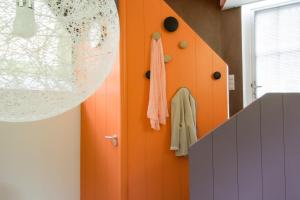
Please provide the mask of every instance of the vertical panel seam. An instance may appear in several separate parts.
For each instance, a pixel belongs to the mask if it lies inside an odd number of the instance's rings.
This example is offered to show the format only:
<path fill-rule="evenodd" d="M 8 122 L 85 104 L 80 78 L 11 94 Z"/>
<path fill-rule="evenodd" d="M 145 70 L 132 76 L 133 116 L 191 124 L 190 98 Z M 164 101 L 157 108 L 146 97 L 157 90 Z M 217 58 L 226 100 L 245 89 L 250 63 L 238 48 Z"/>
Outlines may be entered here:
<path fill-rule="evenodd" d="M 214 141 L 213 143 L 214 139 L 214 135 L 212 132 L 212 136 L 211 139 L 212 137 L 211 141 L 212 139 L 211 143 L 212 149 L 211 149 L 212 151 L 212 155 L 211 153 L 212 157 L 212 187 L 213 185 L 212 190 L 212 199 L 214 200 L 215 198 L 215 170 L 214 155 Z"/>
<path fill-rule="evenodd" d="M 145 136 L 143 143 L 144 141 L 144 147 L 143 151 L 144 155 L 143 161 L 144 159 L 144 164 L 143 166 L 144 170 L 143 175 L 145 179 L 145 187 L 143 188 L 146 196 L 146 200 L 148 200 L 149 193 L 149 189 L 148 185 L 149 179 L 147 175 L 148 174 L 147 171 L 148 167 L 147 164 L 148 156 L 147 145 L 149 137 L 147 132 Z M 143 57 L 143 67 L 145 67 L 147 62 L 146 59 L 146 46 L 147 48 L 146 39 L 147 36 L 146 31 L 146 24 L 145 7 L 145 2 L 146 1 L 142 0 L 141 7 L 142 5 L 142 12 L 143 30 L 143 35 L 144 33 L 143 42 L 144 46 L 143 47 L 143 52 L 144 50 Z"/>
<path fill-rule="evenodd" d="M 261 169 L 261 198 L 263 200 L 264 198 L 264 178 L 263 171 L 264 173 L 263 166 L 263 153 L 262 136 L 262 102 L 264 98 L 259 101 L 259 108 L 260 106 L 259 111 L 260 111 L 259 114 L 259 126 L 260 142 L 260 153 L 261 155 L 260 154 Z"/>
<path fill-rule="evenodd" d="M 108 112 L 109 112 L 108 107 L 108 100 L 112 97 L 110 96 L 109 95 L 109 90 L 108 85 L 112 80 L 111 76 L 106 82 L 108 82 L 105 84 L 104 93 L 105 97 L 104 98 L 105 112 L 105 116 L 104 131 L 108 134 L 113 134 L 115 133 L 110 133 L 111 129 L 111 126 L 107 124 L 109 123 L 108 120 L 109 115 Z M 107 184 L 105 184 L 105 190 L 104 188 L 105 193 L 104 193 L 107 198 L 109 195 L 109 193 L 108 188 L 109 188 Z M 105 155 L 108 155 L 108 148 L 109 148 L 107 144 L 106 144 L 104 149 Z M 105 162 L 105 170 L 108 170 L 109 168 L 109 162 Z M 96 103 L 96 117 L 97 115 L 97 101 Z M 97 172 L 98 174 L 99 169 L 97 166 Z M 98 157 L 97 161 L 99 159 Z M 112 73 L 114 73 L 113 71 Z M 98 189 L 97 191 L 99 191 Z M 107 175 L 106 176 L 107 178 Z M 109 179 L 108 180 L 109 182 Z"/>
<path fill-rule="evenodd" d="M 123 29 L 123 33 L 121 34 L 121 38 L 123 34 L 123 40 L 119 40 L 122 41 L 120 49 L 123 49 L 122 56 L 122 60 L 120 64 L 121 84 L 120 82 L 121 90 L 121 99 L 120 106 L 121 116 L 120 114 L 121 127 L 120 134 L 121 132 L 121 137 L 125 138 L 126 138 L 124 143 L 124 139 L 121 139 L 122 144 L 121 145 L 125 146 L 125 149 L 123 146 L 120 150 L 124 152 L 124 148 L 126 152 L 121 154 L 121 163 L 122 161 L 121 167 L 124 175 L 120 176 L 126 181 L 124 181 L 126 185 L 121 189 L 125 191 L 125 192 L 122 191 L 122 199 L 126 200 L 129 199 L 129 180 L 128 176 L 129 172 L 129 161 L 128 157 L 129 151 L 128 145 L 129 137 L 128 131 L 129 132 L 128 124 L 129 114 L 128 116 L 129 103 L 128 105 L 129 98 L 127 94 L 128 92 L 128 75 L 127 56 L 126 51 L 127 53 L 127 47 L 126 43 L 127 39 L 127 33 L 128 29 L 126 29 L 126 25 L 128 24 L 128 19 L 126 11 L 128 10 L 128 4 L 124 3 L 123 4 L 123 10 L 124 14 L 125 15 L 120 15 L 120 20 L 122 20 L 121 16 L 123 16 L 123 23 L 121 22 Z M 124 109 L 122 109 L 122 104 L 125 99 L 125 106 L 123 105 Z M 126 166 L 124 170 L 122 165 Z M 120 182 L 123 183 L 123 180 Z M 124 136 L 125 133 L 125 137 Z"/>
<path fill-rule="evenodd" d="M 165 195 L 165 189 L 164 185 L 165 185 L 164 179 L 164 175 L 165 165 L 164 158 L 162 155 L 160 158 L 160 165 L 161 169 L 160 170 L 161 174 L 160 181 L 161 181 L 160 188 L 159 188 L 161 193 L 160 195 L 160 199 L 163 200 Z M 159 17 L 162 18 L 164 17 L 161 11 L 164 3 L 165 2 L 161 1 L 159 3 Z M 182 183 L 182 166 L 181 168 L 180 179 L 180 183 Z M 183 187 L 181 184 L 180 187 L 181 191 L 180 192 L 181 196 L 183 196 L 183 191 L 182 193 Z M 167 78 L 167 71 L 165 68 L 165 75 Z M 149 66 L 151 66 L 151 60 L 149 62 Z M 151 46 L 152 44 L 148 47 L 152 48 Z M 147 41 L 146 39 L 145 41 Z M 151 55 L 150 58 L 151 59 Z M 160 31 L 161 33 L 161 30 Z M 151 50 L 150 51 L 151 53 Z"/>
<path fill-rule="evenodd" d="M 237 179 L 236 177 L 237 181 L 237 195 L 238 199 L 237 197 L 238 200 L 240 199 L 239 184 L 239 163 L 238 165 L 239 161 L 238 146 L 238 117 L 236 117 L 236 121 L 235 126 L 236 126 L 235 130 L 236 142 L 236 168 L 237 166 L 236 170 L 237 168 L 236 172 L 237 176 L 236 175 Z"/>
<path fill-rule="evenodd" d="M 95 138 L 94 138 L 97 132 L 96 127 L 96 99 L 96 92 L 93 96 L 93 114 L 92 135 L 92 139 L 95 139 L 92 142 L 92 147 L 93 153 L 92 151 L 93 157 L 93 165 L 92 170 L 95 175 L 97 174 L 97 165 L 96 160 L 97 162 L 97 157 L 96 152 L 95 152 L 97 147 L 95 146 L 97 145 L 96 142 Z M 93 185 L 92 190 L 93 195 L 91 196 L 95 196 L 97 199 L 97 194 L 96 187 L 97 186 Z M 92 179 L 94 184 L 98 183 L 97 182 L 96 176 L 93 176 Z"/>
<path fill-rule="evenodd" d="M 286 178 L 287 180 L 286 175 L 286 150 L 285 133 L 285 108 L 284 99 L 285 101 L 284 95 L 280 95 L 282 96 L 282 121 L 283 129 L 282 127 L 283 134 L 282 138 L 283 144 L 283 152 L 284 150 L 283 154 L 284 166 L 283 165 L 284 169 L 284 194 L 285 200 L 287 199 L 287 195 L 286 182 Z"/>
<path fill-rule="evenodd" d="M 213 81 L 211 79 L 210 84 L 210 89 L 211 87 L 210 92 L 212 94 L 210 94 L 212 102 L 211 106 L 212 106 L 213 113 L 211 117 L 211 124 L 213 128 L 215 125 L 215 117 L 216 119 L 215 115 L 216 111 L 215 113 L 215 100 L 214 96 L 215 98 L 214 91 L 215 85 Z M 211 60 L 212 58 L 211 62 L 210 71 L 210 76 L 213 72 L 214 70 L 215 60 L 214 55 L 211 51 Z"/>
<path fill-rule="evenodd" d="M 194 81 L 195 93 L 196 98 L 197 100 L 199 96 L 198 95 L 198 59 L 195 59 L 194 65 L 195 67 L 195 83 Z M 197 109 L 198 105 L 196 102 L 196 136 L 199 137 L 199 130 L 200 130 L 197 125 L 198 120 L 197 118 L 199 113 L 197 113 Z M 194 46 L 194 58 L 198 58 L 197 55 L 197 46 L 198 44 L 195 38 L 196 37 L 193 37 L 193 41 L 195 45 Z"/>

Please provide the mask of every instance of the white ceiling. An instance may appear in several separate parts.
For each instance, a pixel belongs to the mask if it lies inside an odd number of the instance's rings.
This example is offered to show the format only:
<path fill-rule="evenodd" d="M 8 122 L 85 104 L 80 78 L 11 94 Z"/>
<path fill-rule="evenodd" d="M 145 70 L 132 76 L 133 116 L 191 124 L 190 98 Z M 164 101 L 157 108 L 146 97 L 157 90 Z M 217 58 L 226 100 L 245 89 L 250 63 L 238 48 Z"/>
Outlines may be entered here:
<path fill-rule="evenodd" d="M 242 5 L 255 2 L 259 1 L 263 1 L 261 0 L 226 0 L 225 5 L 224 3 L 223 10 L 224 10 L 232 8 L 241 6 Z"/>

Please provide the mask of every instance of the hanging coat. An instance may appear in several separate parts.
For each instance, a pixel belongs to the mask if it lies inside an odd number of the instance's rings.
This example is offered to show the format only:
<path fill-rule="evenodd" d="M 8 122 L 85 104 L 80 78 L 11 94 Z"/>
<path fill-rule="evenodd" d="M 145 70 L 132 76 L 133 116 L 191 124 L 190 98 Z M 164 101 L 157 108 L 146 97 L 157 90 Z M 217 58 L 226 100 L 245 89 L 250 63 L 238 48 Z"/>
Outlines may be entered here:
<path fill-rule="evenodd" d="M 171 145 L 170 149 L 176 151 L 176 156 L 184 156 L 188 155 L 188 151 L 189 147 L 197 141 L 196 126 L 196 105 L 195 100 L 187 88 L 182 88 L 178 90 L 178 91 L 172 99 L 171 106 Z"/>

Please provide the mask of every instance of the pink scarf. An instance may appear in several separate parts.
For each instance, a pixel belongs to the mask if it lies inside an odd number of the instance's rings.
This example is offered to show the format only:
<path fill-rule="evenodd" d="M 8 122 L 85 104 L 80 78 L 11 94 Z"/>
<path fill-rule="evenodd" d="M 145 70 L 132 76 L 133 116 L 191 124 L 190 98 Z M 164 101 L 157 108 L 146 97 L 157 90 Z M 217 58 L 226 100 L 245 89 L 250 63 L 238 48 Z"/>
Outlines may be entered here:
<path fill-rule="evenodd" d="M 168 112 L 166 94 L 166 73 L 165 68 L 163 48 L 161 38 L 157 40 L 152 39 L 151 48 L 151 59 L 150 64 L 151 72 L 150 85 L 149 102 L 148 107 L 147 116 L 150 120 L 151 128 L 156 130 L 160 130 L 160 124 L 166 124 L 166 119 L 169 115 Z"/>

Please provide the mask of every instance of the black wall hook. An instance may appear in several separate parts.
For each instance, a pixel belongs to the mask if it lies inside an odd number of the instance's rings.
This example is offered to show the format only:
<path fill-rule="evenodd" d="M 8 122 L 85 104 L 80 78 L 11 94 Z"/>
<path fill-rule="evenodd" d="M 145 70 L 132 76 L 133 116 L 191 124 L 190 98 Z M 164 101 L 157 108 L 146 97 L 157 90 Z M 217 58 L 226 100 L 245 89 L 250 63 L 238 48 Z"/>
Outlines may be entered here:
<path fill-rule="evenodd" d="M 220 72 L 216 71 L 218 72 L 214 72 L 213 74 L 213 78 L 216 80 L 222 79 L 221 78 L 222 76 Z"/>
<path fill-rule="evenodd" d="M 151 75 L 151 71 L 149 70 L 145 73 L 145 77 L 148 79 L 150 79 Z"/>
<path fill-rule="evenodd" d="M 167 17 L 164 21 L 164 26 L 167 31 L 172 32 L 176 31 L 178 28 L 179 24 L 178 20 L 174 17 L 170 16 L 171 17 Z"/>

